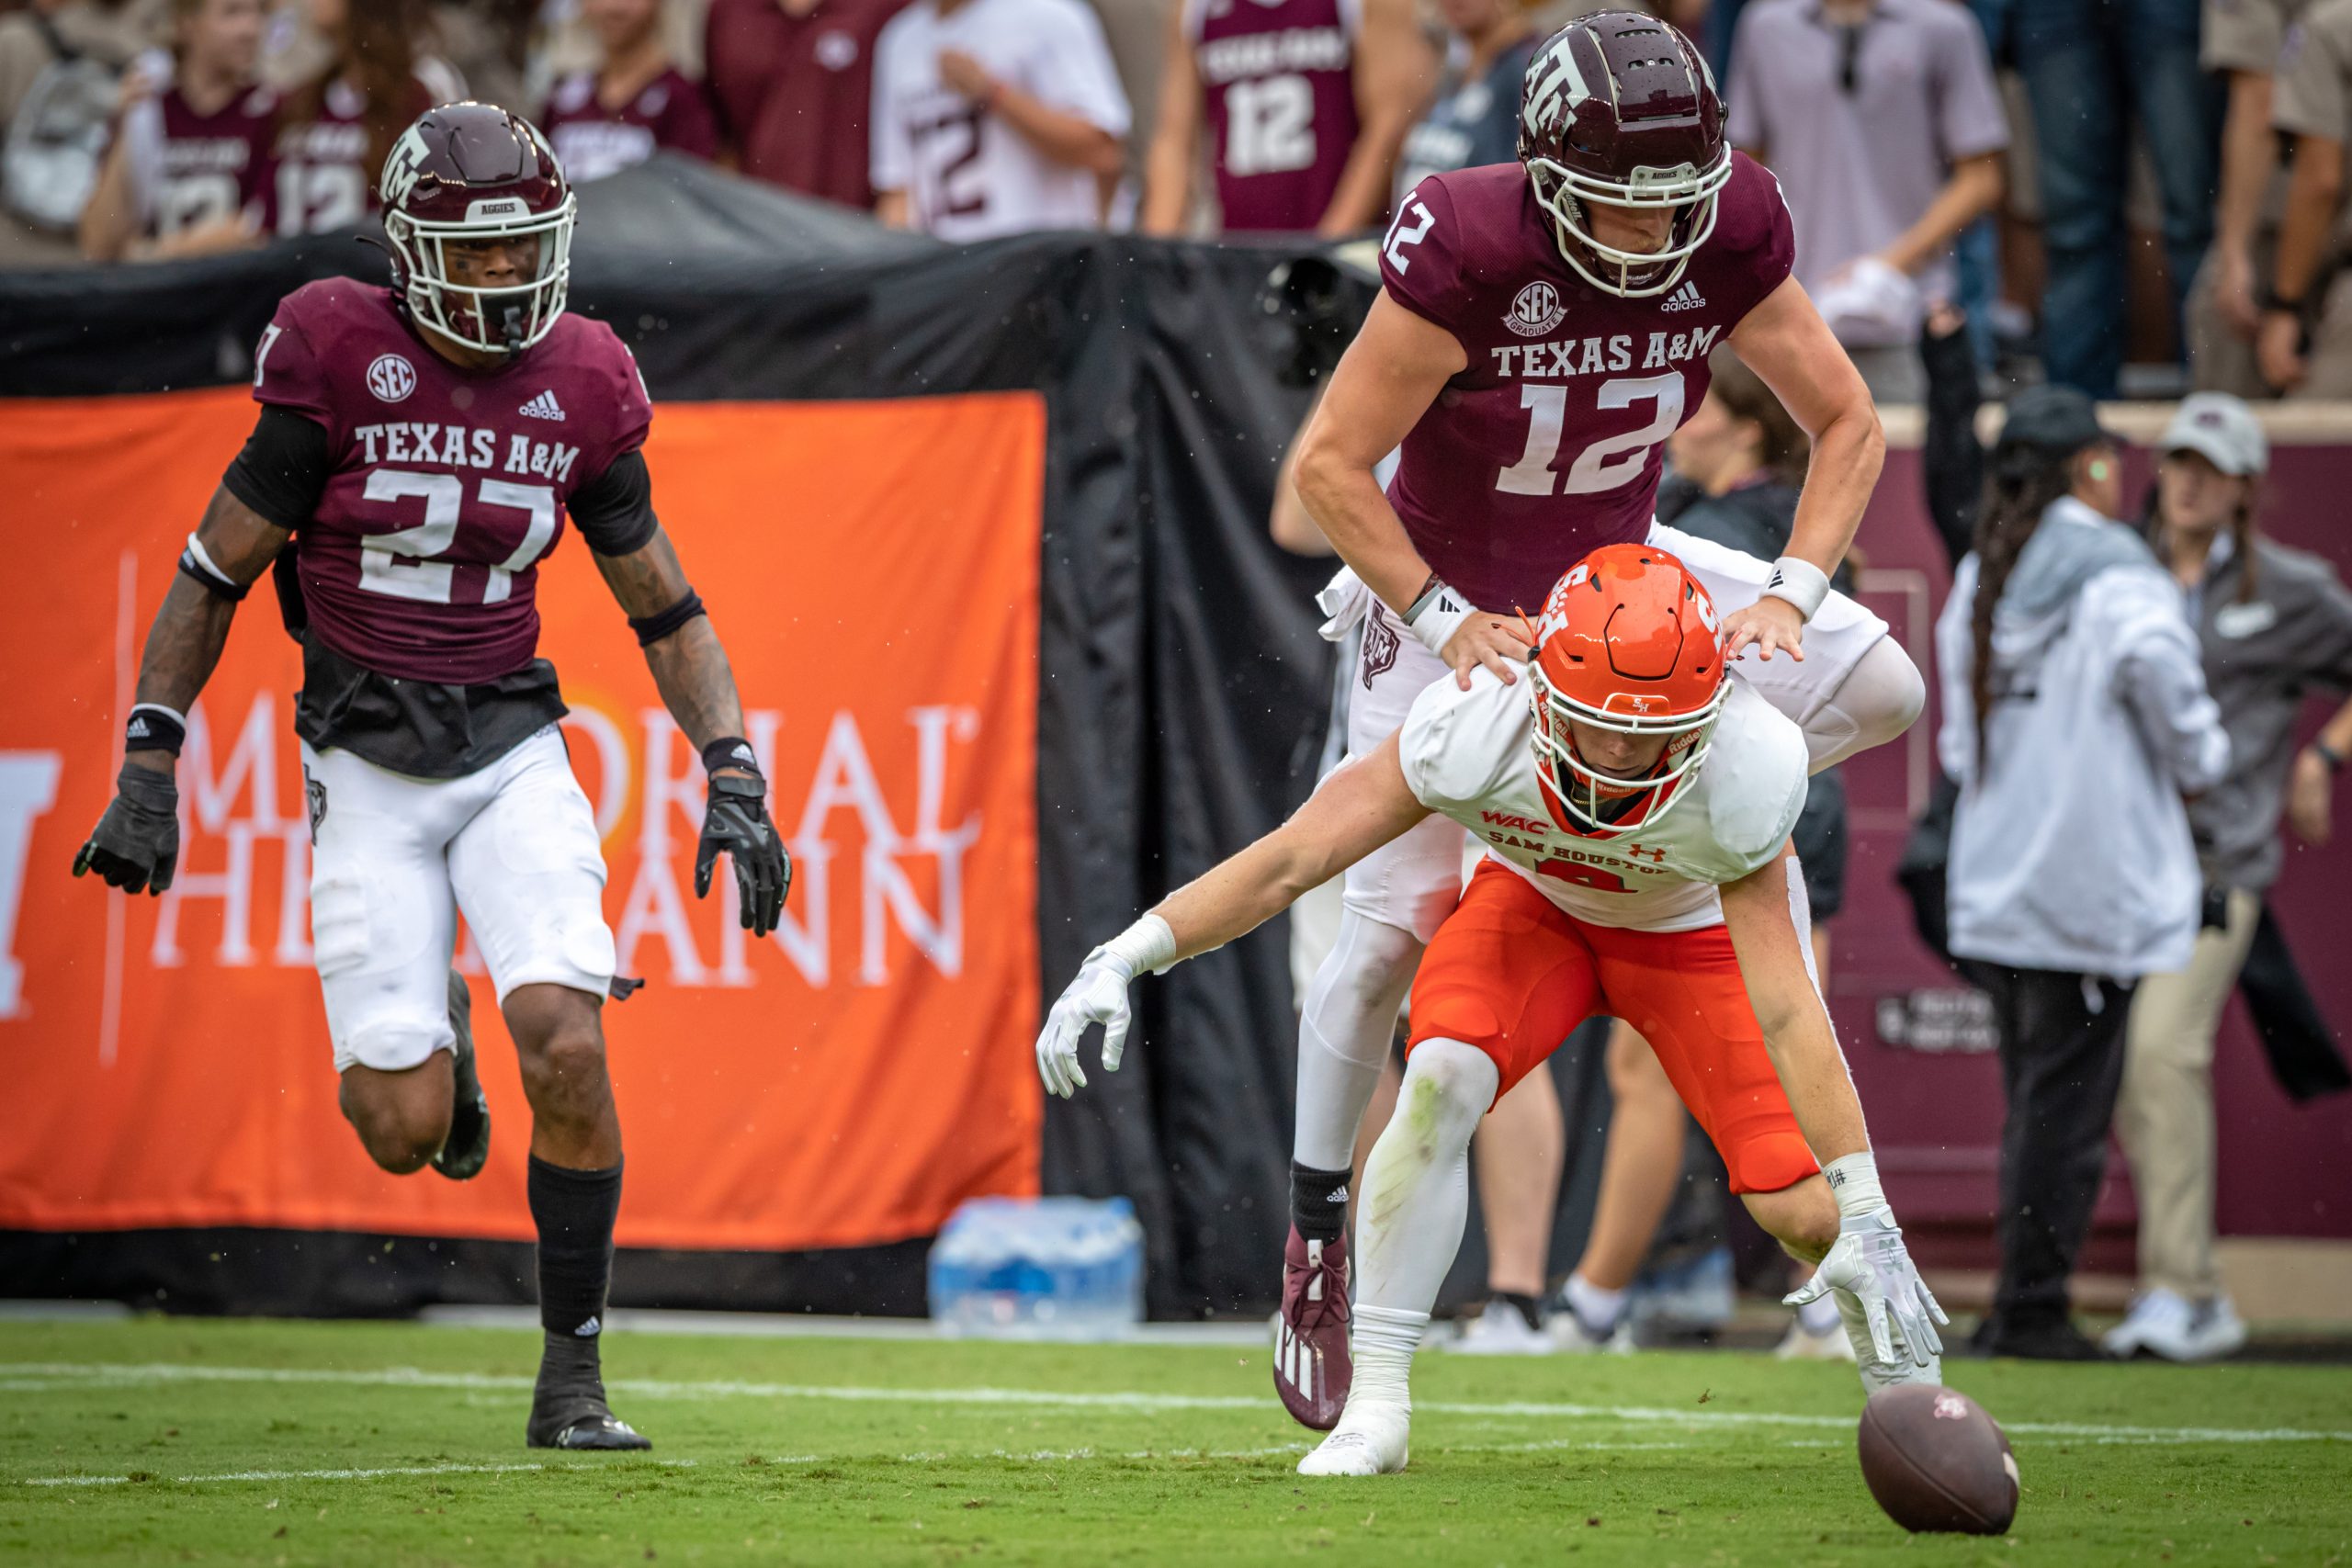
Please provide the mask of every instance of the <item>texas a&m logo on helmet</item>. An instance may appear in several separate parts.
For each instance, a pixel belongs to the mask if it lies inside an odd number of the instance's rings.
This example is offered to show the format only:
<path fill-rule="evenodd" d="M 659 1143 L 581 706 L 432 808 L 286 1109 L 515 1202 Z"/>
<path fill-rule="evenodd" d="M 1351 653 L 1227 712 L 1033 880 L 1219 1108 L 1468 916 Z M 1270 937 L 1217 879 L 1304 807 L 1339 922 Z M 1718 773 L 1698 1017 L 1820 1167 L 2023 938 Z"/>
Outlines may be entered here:
<path fill-rule="evenodd" d="M 1634 11 L 1608 11 L 1577 19 L 1553 35 L 1537 51 L 1525 73 L 1518 151 L 1538 202 L 1551 219 L 1562 259 L 1594 287 L 1626 298 L 1649 298 L 1672 288 L 1714 227 L 1717 196 L 1730 179 L 1732 165 L 1720 98 L 1708 66 L 1687 37 L 1666 23 Z M 1593 236 L 1586 208 L 1595 202 L 1619 207 L 1674 209 L 1674 223 L 1663 249 L 1633 253 L 1608 245 Z"/>
<path fill-rule="evenodd" d="M 564 310 L 568 294 L 569 250 L 576 209 L 572 193 L 551 148 L 531 122 L 494 106 L 464 101 L 430 109 L 401 135 L 387 157 L 379 179 L 386 232 L 395 256 L 395 286 L 419 323 L 465 346 L 495 353 L 518 354 L 547 336 Z M 452 251 L 502 248 L 522 277 L 461 282 L 450 267 Z"/>

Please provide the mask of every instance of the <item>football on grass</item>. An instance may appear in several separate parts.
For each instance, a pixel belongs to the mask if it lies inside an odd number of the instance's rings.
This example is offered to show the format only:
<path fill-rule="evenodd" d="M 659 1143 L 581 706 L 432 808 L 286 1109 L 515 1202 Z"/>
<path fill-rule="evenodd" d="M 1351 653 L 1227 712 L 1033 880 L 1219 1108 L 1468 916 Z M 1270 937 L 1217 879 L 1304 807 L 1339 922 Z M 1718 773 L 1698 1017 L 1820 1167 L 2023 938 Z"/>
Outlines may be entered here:
<path fill-rule="evenodd" d="M 2018 1470 L 2001 1427 L 1973 1400 L 1957 1391 L 1928 1385 L 1902 1385 L 1881 1390 L 1868 1399 L 1857 1436 L 1860 1468 L 1873 1497 L 1894 1521 L 1913 1532 L 2005 1533 L 2015 1517 L 2019 1497 Z"/>

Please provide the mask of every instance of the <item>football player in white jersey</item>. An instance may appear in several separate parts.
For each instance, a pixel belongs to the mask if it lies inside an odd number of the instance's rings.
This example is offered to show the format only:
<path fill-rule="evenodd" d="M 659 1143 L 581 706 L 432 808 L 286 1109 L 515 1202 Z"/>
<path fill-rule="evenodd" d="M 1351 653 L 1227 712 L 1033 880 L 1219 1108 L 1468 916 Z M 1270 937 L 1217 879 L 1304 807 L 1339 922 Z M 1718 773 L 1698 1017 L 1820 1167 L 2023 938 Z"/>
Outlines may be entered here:
<path fill-rule="evenodd" d="M 1358 1205 L 1352 1387 L 1336 1428 L 1299 1466 L 1307 1474 L 1377 1474 L 1404 1467 L 1409 1422 L 1408 1371 L 1465 1222 L 1468 1143 L 1481 1115 L 1592 1012 L 1623 1018 L 1649 1041 L 1759 1224 L 1816 1271 L 1791 1303 L 1835 1295 L 1867 1388 L 1940 1380 L 1940 1309 L 1916 1271 L 1880 1187 L 1858 1099 L 1811 973 L 1805 906 L 1787 838 L 1805 798 L 1809 750 L 1803 730 L 1743 682 L 1728 680 L 1713 603 L 1683 563 L 1652 543 L 1597 549 L 1559 580 L 1532 634 L 1525 683 L 1507 686 L 1487 671 L 1428 686 L 1396 735 L 1334 773 L 1290 821 L 1179 891 L 1091 955 L 1049 1014 L 1037 1051 L 1046 1088 L 1066 1096 L 1084 1083 L 1077 1045 L 1091 1024 L 1105 1025 L 1104 1067 L 1116 1068 L 1128 1024 L 1130 982 L 1238 937 L 1350 864 L 1436 814 L 1456 820 L 1487 841 L 1488 853 L 1420 964 L 1399 1108 L 1366 1163 Z"/>

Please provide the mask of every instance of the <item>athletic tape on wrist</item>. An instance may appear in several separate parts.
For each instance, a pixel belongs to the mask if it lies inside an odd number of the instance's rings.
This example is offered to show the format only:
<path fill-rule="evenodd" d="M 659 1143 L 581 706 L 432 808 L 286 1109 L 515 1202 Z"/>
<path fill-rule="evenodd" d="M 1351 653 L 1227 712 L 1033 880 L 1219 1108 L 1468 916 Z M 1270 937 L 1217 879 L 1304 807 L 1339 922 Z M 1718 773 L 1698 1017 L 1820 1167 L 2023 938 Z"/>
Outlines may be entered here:
<path fill-rule="evenodd" d="M 1867 1150 L 1833 1160 L 1823 1168 L 1823 1173 L 1830 1187 L 1842 1217 L 1850 1218 L 1875 1213 L 1887 1208 L 1872 1153 Z"/>
<path fill-rule="evenodd" d="M 1148 913 L 1102 946 L 1105 953 L 1128 964 L 1131 974 L 1163 974 L 1177 962 L 1177 945 L 1170 928 L 1160 916 Z"/>
<path fill-rule="evenodd" d="M 1760 595 L 1779 597 L 1797 607 L 1803 617 L 1809 621 L 1827 597 L 1831 586 L 1827 575 L 1812 563 L 1785 554 L 1774 562 L 1772 572 Z"/>
<path fill-rule="evenodd" d="M 1414 603 L 1404 617 L 1405 625 L 1426 648 L 1441 655 L 1462 625 L 1476 612 L 1459 592 L 1441 581 Z"/>

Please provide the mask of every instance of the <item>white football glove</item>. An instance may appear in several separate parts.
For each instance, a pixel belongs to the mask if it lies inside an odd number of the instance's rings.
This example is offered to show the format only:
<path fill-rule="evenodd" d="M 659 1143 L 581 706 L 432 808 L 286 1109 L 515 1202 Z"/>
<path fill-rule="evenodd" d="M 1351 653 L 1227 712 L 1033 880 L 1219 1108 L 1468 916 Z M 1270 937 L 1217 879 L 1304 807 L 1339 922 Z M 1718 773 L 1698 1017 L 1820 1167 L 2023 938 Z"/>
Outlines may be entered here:
<path fill-rule="evenodd" d="M 1886 1366 L 1898 1365 L 1898 1350 L 1921 1368 L 1941 1354 L 1942 1343 L 1935 1326 L 1950 1320 L 1918 1274 L 1904 1245 L 1901 1230 L 1890 1207 L 1845 1217 L 1839 1235 L 1807 1284 L 1784 1298 L 1785 1305 L 1801 1305 L 1817 1301 L 1834 1290 L 1851 1296 L 1862 1307 L 1876 1359 Z"/>
<path fill-rule="evenodd" d="M 1050 1010 L 1035 1048 L 1038 1069 L 1047 1092 L 1068 1099 L 1088 1081 L 1078 1063 L 1079 1045 L 1091 1026 L 1100 1023 L 1105 1030 L 1101 1061 L 1104 1071 L 1117 1071 L 1132 1019 L 1127 992 L 1136 972 L 1130 961 L 1102 946 L 1089 954 L 1079 973 Z"/>

